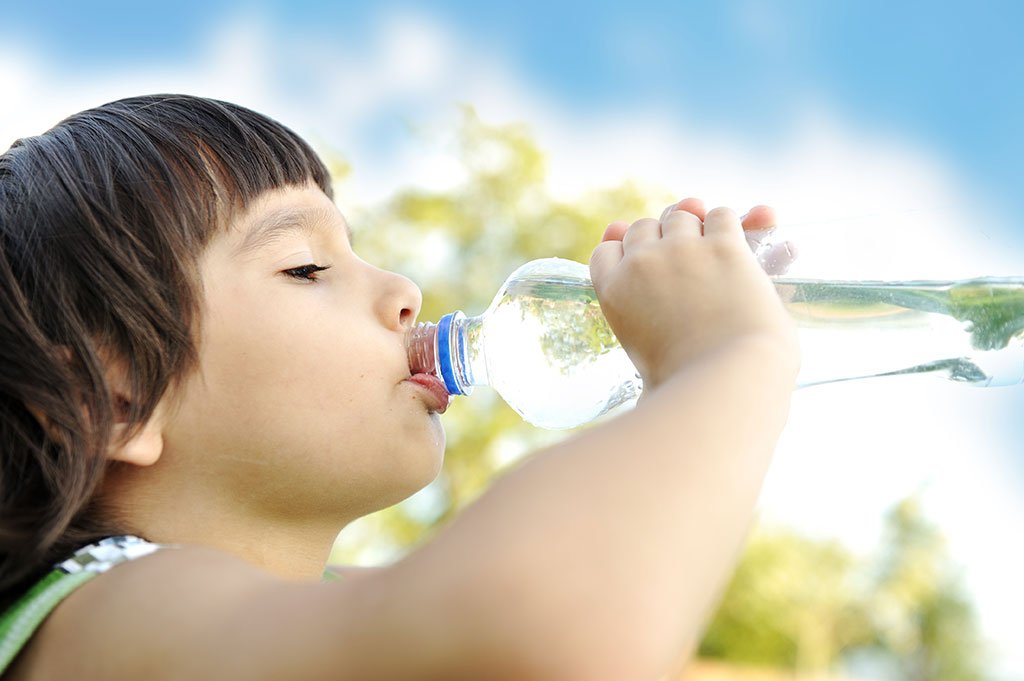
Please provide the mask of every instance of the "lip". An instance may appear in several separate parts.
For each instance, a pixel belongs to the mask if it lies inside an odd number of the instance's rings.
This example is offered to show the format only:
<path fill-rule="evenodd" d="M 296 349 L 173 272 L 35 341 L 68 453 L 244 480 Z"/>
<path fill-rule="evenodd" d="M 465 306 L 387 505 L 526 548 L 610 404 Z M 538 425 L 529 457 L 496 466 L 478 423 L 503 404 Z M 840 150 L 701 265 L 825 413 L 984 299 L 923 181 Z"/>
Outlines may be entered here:
<path fill-rule="evenodd" d="M 421 394 L 425 396 L 428 408 L 432 411 L 440 414 L 446 411 L 451 402 L 451 397 L 447 391 L 442 381 L 437 377 L 431 374 L 421 373 L 417 373 L 404 380 L 417 386 L 420 390 Z"/>

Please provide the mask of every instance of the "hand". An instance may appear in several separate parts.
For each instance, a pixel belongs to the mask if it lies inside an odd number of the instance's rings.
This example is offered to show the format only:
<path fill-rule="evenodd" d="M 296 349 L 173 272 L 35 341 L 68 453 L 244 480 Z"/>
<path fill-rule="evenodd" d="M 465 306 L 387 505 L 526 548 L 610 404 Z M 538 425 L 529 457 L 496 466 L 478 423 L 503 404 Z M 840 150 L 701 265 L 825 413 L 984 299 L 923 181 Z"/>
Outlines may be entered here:
<path fill-rule="evenodd" d="M 747 244 L 755 254 L 763 269 L 770 275 L 780 275 L 785 273 L 798 256 L 798 252 L 793 242 L 772 243 L 770 239 L 773 235 L 776 224 L 776 214 L 770 206 L 759 205 L 752 208 L 740 218 Z M 661 218 L 662 222 L 672 210 L 679 209 L 692 213 L 702 220 L 705 220 L 706 210 L 702 201 L 695 198 L 689 198 L 677 203 L 669 205 L 663 212 Z M 627 223 L 614 223 L 616 230 L 621 229 L 624 233 Z"/>
<path fill-rule="evenodd" d="M 644 378 L 646 387 L 655 387 L 684 366 L 735 341 L 754 337 L 775 339 L 783 359 L 799 365 L 796 328 L 745 236 L 752 233 L 762 238 L 775 223 L 774 211 L 764 205 L 753 208 L 741 222 L 731 210 L 720 207 L 706 213 L 701 200 L 687 199 L 666 209 L 662 220 L 641 219 L 628 226 L 621 222 L 612 223 L 591 256 L 591 273 L 601 306 L 612 328 Z M 768 249 L 773 269 L 784 271 L 794 256 L 791 244 L 781 244 Z"/>

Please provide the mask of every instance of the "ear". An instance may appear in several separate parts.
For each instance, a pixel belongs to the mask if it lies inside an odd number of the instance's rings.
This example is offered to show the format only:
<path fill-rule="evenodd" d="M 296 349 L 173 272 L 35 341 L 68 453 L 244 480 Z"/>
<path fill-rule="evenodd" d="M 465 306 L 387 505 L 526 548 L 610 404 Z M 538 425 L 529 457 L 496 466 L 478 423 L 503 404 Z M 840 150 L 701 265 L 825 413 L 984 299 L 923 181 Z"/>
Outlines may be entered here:
<path fill-rule="evenodd" d="M 112 366 L 108 363 L 106 373 L 108 384 L 114 393 L 116 418 L 107 454 L 107 459 L 143 466 L 153 465 L 159 460 L 163 449 L 163 432 L 165 424 L 165 400 L 161 400 L 147 422 L 141 425 L 129 439 L 124 440 L 127 430 L 126 413 L 130 393 L 126 372 L 116 363 Z"/>
<path fill-rule="evenodd" d="M 140 427 L 130 439 L 124 440 L 124 434 L 128 426 L 122 421 L 115 424 L 113 435 L 107 454 L 108 459 L 114 460 L 141 466 L 149 466 L 155 464 L 160 458 L 163 448 L 163 419 L 159 408 L 148 421 Z"/>

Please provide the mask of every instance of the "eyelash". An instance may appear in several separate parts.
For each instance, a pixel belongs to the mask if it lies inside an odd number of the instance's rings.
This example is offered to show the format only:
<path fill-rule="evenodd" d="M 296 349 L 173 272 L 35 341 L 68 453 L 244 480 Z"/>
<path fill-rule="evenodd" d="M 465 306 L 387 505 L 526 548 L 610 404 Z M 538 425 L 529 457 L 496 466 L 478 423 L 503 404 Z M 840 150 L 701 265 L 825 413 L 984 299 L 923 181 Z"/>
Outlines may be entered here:
<path fill-rule="evenodd" d="M 300 267 L 288 269 L 283 271 L 284 274 L 299 280 L 311 283 L 318 281 L 318 277 L 314 276 L 318 273 L 330 269 L 331 266 L 321 266 L 314 264 L 309 264 Z"/>

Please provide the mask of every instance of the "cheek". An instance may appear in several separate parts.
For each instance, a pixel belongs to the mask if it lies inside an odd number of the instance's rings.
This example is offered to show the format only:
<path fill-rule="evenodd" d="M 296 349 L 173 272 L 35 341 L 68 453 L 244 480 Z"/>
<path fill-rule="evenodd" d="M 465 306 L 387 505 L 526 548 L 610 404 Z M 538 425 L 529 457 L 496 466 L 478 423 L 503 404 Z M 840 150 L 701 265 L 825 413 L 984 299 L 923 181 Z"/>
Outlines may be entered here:
<path fill-rule="evenodd" d="M 401 368 L 394 363 L 402 357 L 386 344 L 393 341 L 370 316 L 342 300 L 330 299 L 331 292 L 308 290 L 303 286 L 246 284 L 233 281 L 216 290 L 209 290 L 199 346 L 201 374 L 190 388 L 189 415 L 183 422 L 182 433 L 216 444 L 262 451 L 329 448 L 349 443 L 369 451 L 377 449 L 372 439 L 405 423 L 400 407 L 411 405 L 399 399 Z"/>
<path fill-rule="evenodd" d="M 332 320 L 323 309 L 310 309 L 301 296 L 285 296 L 274 286 L 247 288 L 238 284 L 217 292 L 212 298 L 201 349 L 202 358 L 210 368 L 241 378 L 261 376 L 276 371 L 286 373 L 299 368 L 302 358 L 322 354 L 329 344 L 328 337 L 333 335 Z"/>
<path fill-rule="evenodd" d="M 281 389 L 315 383 L 323 376 L 316 369 L 334 368 L 333 358 L 327 355 L 328 348 L 323 339 L 302 330 L 284 329 L 279 326 L 255 323 L 241 333 L 228 333 L 211 338 L 203 358 L 211 378 L 216 377 L 217 383 L 258 386 L 264 383 L 268 389 Z"/>
<path fill-rule="evenodd" d="M 256 301 L 237 289 L 229 292 L 233 304 L 220 306 L 206 326 L 200 353 L 208 388 L 233 398 L 236 405 L 260 411 L 267 407 L 277 409 L 310 409 L 318 412 L 331 411 L 337 414 L 360 410 L 362 403 L 375 402 L 394 381 L 386 376 L 388 368 L 377 361 L 381 339 L 372 337 L 370 325 L 357 323 L 356 315 L 326 300 L 315 291 L 286 291 L 287 295 L 275 295 L 273 290 Z"/>

